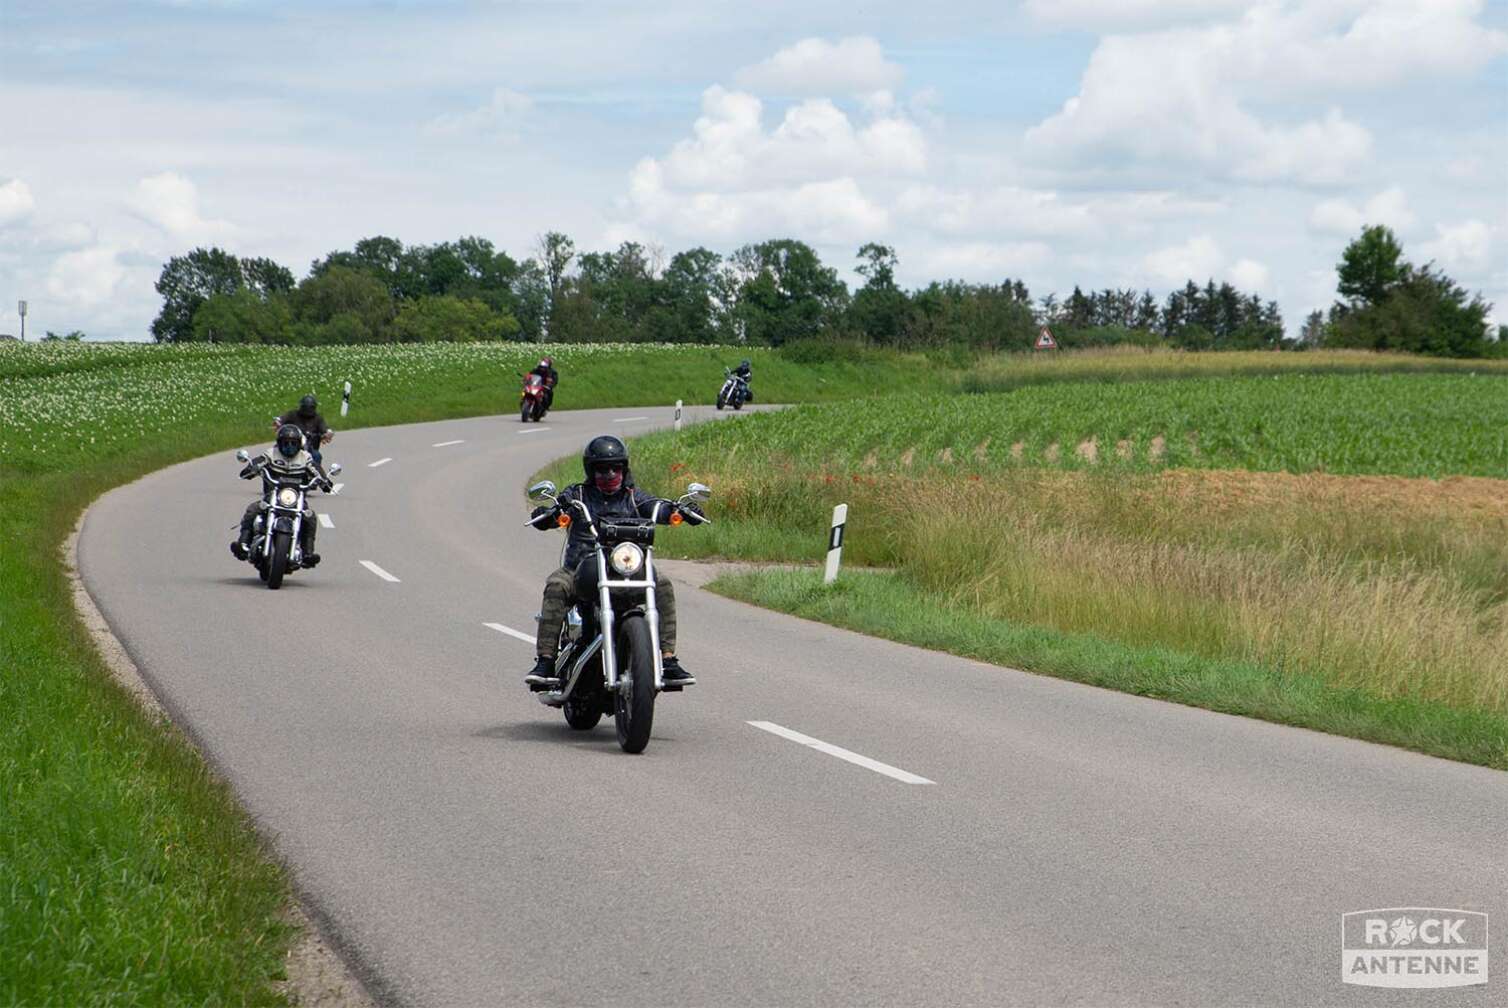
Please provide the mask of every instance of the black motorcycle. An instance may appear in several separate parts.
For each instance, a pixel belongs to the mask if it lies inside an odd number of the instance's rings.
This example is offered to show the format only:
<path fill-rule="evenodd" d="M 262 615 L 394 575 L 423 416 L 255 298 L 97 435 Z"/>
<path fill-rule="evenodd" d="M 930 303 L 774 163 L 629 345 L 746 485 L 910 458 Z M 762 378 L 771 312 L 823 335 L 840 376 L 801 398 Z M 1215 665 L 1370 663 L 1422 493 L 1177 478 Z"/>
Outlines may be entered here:
<path fill-rule="evenodd" d="M 742 375 L 736 372 L 725 368 L 725 381 L 717 396 L 716 403 L 716 408 L 721 411 L 726 406 L 736 410 L 741 410 L 742 405 L 750 399 L 750 394 L 747 379 Z"/>
<path fill-rule="evenodd" d="M 280 473 L 265 465 L 261 470 L 263 499 L 253 526 L 253 537 L 249 545 L 247 561 L 257 568 L 260 577 L 271 590 L 279 589 L 286 574 L 301 567 L 304 560 L 300 544 L 302 525 L 307 513 L 306 496 L 323 480 L 316 474 L 305 480 L 291 474 Z M 244 464 L 251 461 L 249 454 L 242 448 L 236 452 L 236 459 Z M 333 463 L 328 470 L 330 476 L 338 475 L 342 470 L 340 463 Z"/>
<path fill-rule="evenodd" d="M 595 518 L 582 500 L 572 500 L 569 512 L 558 502 L 555 485 L 547 480 L 529 488 L 530 499 L 555 503 L 561 528 L 575 521 L 585 522 L 593 543 L 593 554 L 582 561 L 575 572 L 577 601 L 563 625 L 556 667 L 560 688 L 536 694 L 544 705 L 562 709 L 570 728 L 581 730 L 593 729 L 605 713 L 614 715 L 619 745 L 626 753 L 641 753 L 649 742 L 657 693 L 679 691 L 684 687 L 664 684 L 655 591 L 653 551 L 656 523 L 652 518 L 629 517 Z M 670 510 L 669 524 L 705 524 L 711 521 L 690 505 L 706 500 L 712 491 L 704 485 L 693 482 L 680 500 L 660 502 Z"/>

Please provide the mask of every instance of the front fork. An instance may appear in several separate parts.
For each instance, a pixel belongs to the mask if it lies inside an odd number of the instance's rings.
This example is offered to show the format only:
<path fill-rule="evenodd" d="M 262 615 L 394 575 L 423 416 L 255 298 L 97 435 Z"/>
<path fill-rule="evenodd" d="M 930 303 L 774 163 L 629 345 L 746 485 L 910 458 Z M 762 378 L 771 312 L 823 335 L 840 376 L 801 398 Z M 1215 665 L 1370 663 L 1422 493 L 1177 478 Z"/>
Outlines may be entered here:
<path fill-rule="evenodd" d="M 615 618 L 604 551 L 599 548 L 596 552 L 598 568 L 599 607 L 604 659 L 608 690 L 616 691 L 619 684 L 615 636 Z M 660 650 L 658 612 L 656 604 L 655 579 L 651 548 L 645 548 L 646 613 L 650 632 L 656 692 L 663 690 L 663 661 Z"/>

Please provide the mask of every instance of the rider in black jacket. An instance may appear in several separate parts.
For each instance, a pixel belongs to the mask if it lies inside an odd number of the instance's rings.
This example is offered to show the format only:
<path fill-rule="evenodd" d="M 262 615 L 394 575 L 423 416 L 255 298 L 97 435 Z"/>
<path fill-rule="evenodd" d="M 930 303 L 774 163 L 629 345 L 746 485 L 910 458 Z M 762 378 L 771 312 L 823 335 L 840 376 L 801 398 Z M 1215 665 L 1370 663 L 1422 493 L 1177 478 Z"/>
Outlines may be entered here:
<path fill-rule="evenodd" d="M 744 358 L 737 367 L 733 370 L 733 374 L 742 378 L 745 387 L 746 399 L 747 402 L 754 402 L 754 396 L 752 390 L 751 380 L 752 374 L 750 361 Z"/>
<path fill-rule="evenodd" d="M 320 476 L 318 487 L 328 493 L 333 485 L 303 447 L 304 435 L 295 424 L 286 424 L 279 429 L 274 448 L 254 458 L 243 467 L 239 477 L 246 479 L 257 478 L 270 469 L 273 475 L 287 475 L 305 483 L 311 475 Z M 257 517 L 264 506 L 264 497 L 260 496 L 247 506 L 242 518 L 238 540 L 230 544 L 231 553 L 239 560 L 247 560 Z M 316 516 L 312 508 L 307 508 L 300 526 L 300 549 L 303 555 L 303 566 L 311 568 L 319 563 L 320 557 L 314 550 L 317 525 Z"/>
<path fill-rule="evenodd" d="M 540 375 L 544 379 L 545 389 L 545 408 L 550 409 L 553 403 L 553 391 L 558 381 L 558 373 L 553 366 L 552 357 L 546 356 L 528 373 Z"/>
<path fill-rule="evenodd" d="M 582 500 L 595 517 L 649 517 L 661 524 L 669 524 L 673 503 L 650 495 L 634 486 L 628 466 L 628 448 L 619 438 L 605 434 L 591 440 L 582 454 L 585 481 L 566 488 L 557 495 L 557 503 L 569 509 L 571 500 Z M 591 557 L 591 539 L 585 522 L 571 522 L 563 565 L 549 576 L 545 586 L 536 646 L 537 662 L 525 680 L 534 690 L 556 688 L 555 663 L 562 624 L 572 604 L 576 602 L 576 568 Z M 664 683 L 682 686 L 696 682 L 676 658 L 676 612 L 673 585 L 656 569 L 656 601 L 660 622 L 659 633 Z M 541 530 L 555 529 L 556 504 L 535 508 L 530 521 Z"/>
<path fill-rule="evenodd" d="M 319 412 L 316 398 L 312 393 L 302 397 L 297 409 L 289 411 L 275 420 L 275 430 L 290 424 L 298 427 L 304 435 L 306 448 L 324 476 L 321 447 L 332 439 L 334 435 Z"/>

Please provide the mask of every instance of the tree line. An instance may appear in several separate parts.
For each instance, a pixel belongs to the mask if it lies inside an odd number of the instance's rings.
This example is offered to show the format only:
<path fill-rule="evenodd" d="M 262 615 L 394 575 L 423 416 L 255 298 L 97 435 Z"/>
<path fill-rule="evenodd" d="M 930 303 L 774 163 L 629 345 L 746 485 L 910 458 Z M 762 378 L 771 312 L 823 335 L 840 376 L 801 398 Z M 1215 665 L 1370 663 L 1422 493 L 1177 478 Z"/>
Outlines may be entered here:
<path fill-rule="evenodd" d="M 387 236 L 370 237 L 314 261 L 304 279 L 266 258 L 238 258 L 219 248 L 198 248 L 166 263 L 156 286 L 165 302 L 151 329 L 158 342 L 202 341 L 307 344 L 503 340 L 570 342 L 667 342 L 770 345 L 813 340 L 856 341 L 911 350 L 951 346 L 990 351 L 1030 348 L 1045 325 L 1061 346 L 1166 345 L 1194 350 L 1299 348 L 1309 345 L 1362 345 L 1385 329 L 1389 347 L 1458 355 L 1476 345 L 1456 339 L 1401 345 L 1396 336 L 1400 318 L 1418 319 L 1452 302 L 1439 273 L 1402 264 L 1380 289 L 1364 292 L 1377 301 L 1339 303 L 1322 324 L 1288 340 L 1278 305 L 1225 284 L 1189 282 L 1160 300 L 1144 289 L 1101 289 L 1034 298 L 1023 281 L 1008 278 L 997 284 L 945 281 L 906 291 L 896 283 L 897 255 L 890 246 L 868 242 L 857 251 L 855 271 L 864 281 L 853 291 L 808 244 L 787 238 L 748 244 L 725 256 L 701 246 L 674 254 L 630 241 L 611 251 L 581 253 L 567 235 L 553 231 L 540 237 L 534 254 L 520 262 L 475 235 L 432 245 L 408 245 Z M 1434 290 L 1429 305 L 1401 301 Z M 1374 307 L 1394 322 L 1365 314 Z"/>

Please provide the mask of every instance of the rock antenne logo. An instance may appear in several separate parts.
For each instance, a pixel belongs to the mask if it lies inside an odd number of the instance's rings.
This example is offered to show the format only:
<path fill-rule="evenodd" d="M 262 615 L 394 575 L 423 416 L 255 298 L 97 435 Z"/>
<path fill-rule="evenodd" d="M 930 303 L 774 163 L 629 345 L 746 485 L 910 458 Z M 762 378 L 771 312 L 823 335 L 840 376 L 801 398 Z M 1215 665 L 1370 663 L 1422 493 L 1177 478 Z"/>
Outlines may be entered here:
<path fill-rule="evenodd" d="M 1435 988 L 1488 984 L 1488 919 L 1486 913 L 1446 908 L 1397 907 L 1342 914 L 1342 945 L 1341 978 L 1344 983 L 1378 987 L 1403 988 Z"/>

